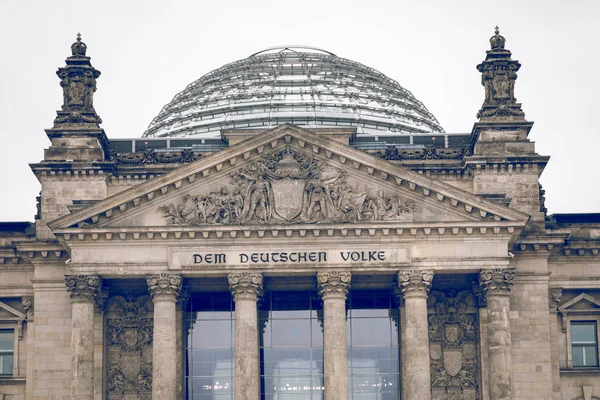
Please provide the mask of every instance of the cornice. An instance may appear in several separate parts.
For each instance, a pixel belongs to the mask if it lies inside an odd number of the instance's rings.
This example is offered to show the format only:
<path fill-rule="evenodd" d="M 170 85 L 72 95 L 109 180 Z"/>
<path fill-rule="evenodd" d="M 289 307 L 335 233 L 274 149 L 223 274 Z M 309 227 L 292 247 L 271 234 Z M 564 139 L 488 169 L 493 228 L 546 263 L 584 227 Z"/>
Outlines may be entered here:
<path fill-rule="evenodd" d="M 264 132 L 256 137 L 236 144 L 229 148 L 212 154 L 197 161 L 183 166 L 176 170 L 109 197 L 105 200 L 53 221 L 48 225 L 54 230 L 79 224 L 90 225 L 96 224 L 101 220 L 108 219 L 160 197 L 222 171 L 228 170 L 243 162 L 259 157 L 267 150 L 292 144 L 316 156 L 333 161 L 345 169 L 361 173 L 379 181 L 383 181 L 422 196 L 426 201 L 437 202 L 448 209 L 459 210 L 474 219 L 480 219 L 524 221 L 529 219 L 528 215 L 481 198 L 445 183 L 422 175 L 347 146 L 325 137 L 321 137 L 309 131 L 292 125 L 286 124 Z"/>
<path fill-rule="evenodd" d="M 73 242 L 81 241 L 130 240 L 204 239 L 231 237 L 232 238 L 295 237 L 317 237 L 321 236 L 362 237 L 390 236 L 413 237 L 465 236 L 474 237 L 497 237 L 503 235 L 516 239 L 524 227 L 526 223 L 522 221 L 474 221 L 469 222 L 400 223 L 396 222 L 375 223 L 331 224 L 279 225 L 258 225 L 248 226 L 226 225 L 144 227 L 110 228 L 106 227 L 96 228 L 63 228 L 54 230 L 55 235 L 61 240 Z"/>

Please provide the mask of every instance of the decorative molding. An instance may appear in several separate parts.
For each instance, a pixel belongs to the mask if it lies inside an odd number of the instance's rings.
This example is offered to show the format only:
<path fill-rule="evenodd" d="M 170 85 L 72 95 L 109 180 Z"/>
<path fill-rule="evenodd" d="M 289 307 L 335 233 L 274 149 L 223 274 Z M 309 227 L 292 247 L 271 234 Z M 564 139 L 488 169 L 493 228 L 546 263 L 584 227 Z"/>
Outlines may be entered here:
<path fill-rule="evenodd" d="M 403 298 L 414 297 L 427 297 L 429 292 L 434 274 L 433 270 L 413 269 L 415 270 L 402 271 L 398 272 L 398 285 L 402 292 Z"/>
<path fill-rule="evenodd" d="M 140 166 L 152 164 L 177 164 L 181 163 L 186 164 L 199 160 L 204 155 L 200 152 L 194 151 L 190 149 L 185 149 L 178 151 L 158 152 L 152 149 L 149 149 L 142 152 L 138 152 L 118 153 L 112 150 L 106 152 L 106 160 L 115 162 L 116 166 Z"/>
<path fill-rule="evenodd" d="M 24 306 L 25 313 L 27 317 L 27 320 L 31 320 L 34 316 L 34 297 L 32 296 L 25 296 L 27 297 L 22 297 L 21 301 L 23 308 Z"/>
<path fill-rule="evenodd" d="M 555 313 L 559 310 L 558 309 L 561 299 L 563 292 L 561 288 L 550 288 L 548 293 L 549 301 L 549 309 L 551 313 Z"/>
<path fill-rule="evenodd" d="M 229 287 L 235 301 L 240 300 L 252 300 L 257 301 L 262 296 L 263 290 L 263 275 L 259 273 L 240 272 L 238 273 L 232 273 L 228 274 Z"/>
<path fill-rule="evenodd" d="M 148 289 L 153 300 L 154 301 L 176 301 L 180 293 L 182 286 L 182 279 L 180 275 L 168 274 L 159 274 L 155 275 L 151 275 L 146 278 Z"/>
<path fill-rule="evenodd" d="M 70 296 L 71 302 L 87 302 L 96 303 L 100 291 L 102 286 L 102 279 L 96 275 L 85 275 L 65 275 L 65 283 L 67 287 L 67 290 Z"/>
<path fill-rule="evenodd" d="M 389 146 L 384 150 L 379 150 L 372 153 L 374 155 L 380 158 L 391 161 L 406 160 L 448 160 L 453 159 L 460 160 L 467 156 L 473 156 L 473 145 L 469 144 L 458 148 L 437 148 L 432 145 L 427 145 L 423 148 L 412 148 L 408 149 L 395 146 Z"/>
<path fill-rule="evenodd" d="M 479 283 L 486 296 L 495 295 L 509 296 L 513 284 L 515 268 L 506 268 L 502 269 L 498 268 L 495 269 L 485 269 L 480 271 L 479 278 Z"/>
<path fill-rule="evenodd" d="M 335 270 L 326 271 L 317 273 L 317 282 L 319 294 L 324 301 L 330 298 L 339 298 L 346 299 L 351 282 L 352 272 Z"/>

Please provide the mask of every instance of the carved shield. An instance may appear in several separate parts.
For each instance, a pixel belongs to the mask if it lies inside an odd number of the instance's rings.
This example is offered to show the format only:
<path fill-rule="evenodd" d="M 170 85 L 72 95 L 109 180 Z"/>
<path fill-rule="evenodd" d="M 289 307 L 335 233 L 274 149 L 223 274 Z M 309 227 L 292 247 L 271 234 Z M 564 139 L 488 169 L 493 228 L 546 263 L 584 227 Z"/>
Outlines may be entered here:
<path fill-rule="evenodd" d="M 453 343 L 457 341 L 459 337 L 459 325 L 457 324 L 445 324 L 445 330 L 446 340 L 451 343 Z"/>
<path fill-rule="evenodd" d="M 129 348 L 132 349 L 136 348 L 138 343 L 138 333 L 137 329 L 127 328 L 124 332 L 124 337 L 123 337 L 125 345 Z"/>
<path fill-rule="evenodd" d="M 305 180 L 286 178 L 279 180 L 273 180 L 271 183 L 273 191 L 274 207 L 276 213 L 283 219 L 290 220 L 298 216 L 302 210 L 303 196 L 305 185 Z"/>
<path fill-rule="evenodd" d="M 445 348 L 443 352 L 444 358 L 444 366 L 446 370 L 451 376 L 455 376 L 459 373 L 462 368 L 462 363 L 463 355 L 461 349 L 454 349 L 450 350 Z"/>

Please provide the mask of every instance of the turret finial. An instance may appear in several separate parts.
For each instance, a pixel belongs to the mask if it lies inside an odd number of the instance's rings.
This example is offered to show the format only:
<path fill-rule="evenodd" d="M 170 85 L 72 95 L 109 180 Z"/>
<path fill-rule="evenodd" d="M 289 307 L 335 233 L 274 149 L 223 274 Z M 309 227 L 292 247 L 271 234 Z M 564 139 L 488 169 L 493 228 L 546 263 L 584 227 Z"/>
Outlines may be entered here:
<path fill-rule="evenodd" d="M 76 42 L 73 43 L 71 47 L 73 57 L 74 56 L 85 56 L 86 54 L 87 47 L 85 43 L 81 41 L 81 34 L 79 33 L 78 32 Z"/>
<path fill-rule="evenodd" d="M 490 38 L 491 49 L 493 50 L 498 49 L 504 49 L 506 40 L 504 37 L 499 34 L 499 28 L 497 25 L 495 28 L 495 35 Z"/>

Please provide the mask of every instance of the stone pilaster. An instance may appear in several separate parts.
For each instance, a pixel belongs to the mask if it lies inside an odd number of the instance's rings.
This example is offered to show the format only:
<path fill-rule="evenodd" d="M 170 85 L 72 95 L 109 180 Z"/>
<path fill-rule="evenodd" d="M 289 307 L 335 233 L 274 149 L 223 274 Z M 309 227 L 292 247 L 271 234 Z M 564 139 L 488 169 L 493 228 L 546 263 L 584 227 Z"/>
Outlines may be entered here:
<path fill-rule="evenodd" d="M 402 319 L 404 326 L 403 332 L 405 337 L 401 344 L 406 348 L 403 352 L 403 379 L 404 399 L 411 400 L 431 400 L 431 392 L 430 363 L 428 327 L 427 300 L 433 277 L 433 270 L 415 270 L 398 272 L 398 285 L 401 290 L 404 301 L 404 315 Z"/>
<path fill-rule="evenodd" d="M 190 298 L 191 291 L 189 285 L 183 285 L 176 303 L 176 327 L 177 331 L 176 338 L 176 344 L 177 354 L 176 365 L 177 369 L 176 372 L 178 379 L 176 389 L 177 398 L 182 399 L 186 398 L 185 374 L 182 368 L 185 358 L 184 354 L 185 350 L 184 342 L 185 343 L 184 333 L 186 335 L 185 324 L 185 315 L 188 302 Z"/>
<path fill-rule="evenodd" d="M 93 275 L 65 275 L 65 281 L 72 305 L 71 367 L 71 385 L 70 396 L 71 400 L 92 400 L 94 395 L 94 310 L 97 299 L 102 286 L 102 281 L 100 277 Z"/>
<path fill-rule="evenodd" d="M 351 280 L 351 273 L 346 271 L 338 271 L 334 270 L 317 273 L 318 290 L 323 302 L 324 362 L 324 376 L 325 400 L 348 399 L 348 362 L 346 338 L 346 300 Z"/>
<path fill-rule="evenodd" d="M 27 324 L 26 327 L 26 346 L 27 350 L 26 363 L 26 380 L 25 399 L 28 400 L 33 399 L 33 380 L 34 382 L 33 372 L 34 356 L 35 350 L 34 345 L 35 335 L 34 312 L 34 297 L 22 297 L 22 304 L 25 311 Z"/>
<path fill-rule="evenodd" d="M 262 294 L 263 288 L 263 275 L 258 273 L 239 272 L 241 273 L 229 273 L 228 278 L 229 285 L 235 304 L 234 360 L 234 399 L 239 400 L 260 400 L 260 363 L 257 303 Z"/>
<path fill-rule="evenodd" d="M 513 400 L 512 361 L 512 349 L 509 314 L 510 310 L 510 293 L 514 278 L 514 269 L 499 269 L 480 270 L 479 283 L 486 296 L 488 315 L 488 325 L 487 330 L 489 366 L 489 400 Z"/>
<path fill-rule="evenodd" d="M 180 275 L 163 274 L 151 275 L 146 278 L 149 291 L 154 304 L 153 351 L 152 382 L 152 398 L 163 400 L 173 400 L 177 398 L 176 392 L 177 384 L 176 362 L 177 358 L 176 343 L 176 302 L 182 288 L 182 279 Z"/>
<path fill-rule="evenodd" d="M 549 321 L 552 373 L 552 380 L 553 400 L 562 400 L 560 377 L 560 370 L 559 366 L 560 360 L 558 340 L 559 334 L 559 324 L 557 311 L 562 297 L 562 288 L 550 288 L 548 293 L 549 301 Z"/>

